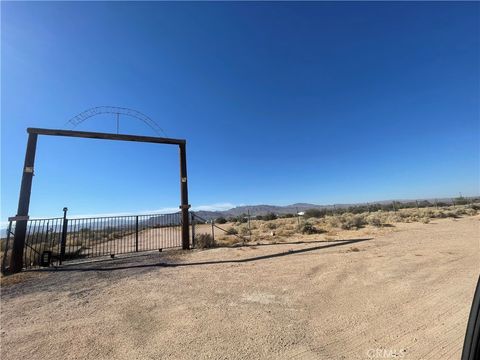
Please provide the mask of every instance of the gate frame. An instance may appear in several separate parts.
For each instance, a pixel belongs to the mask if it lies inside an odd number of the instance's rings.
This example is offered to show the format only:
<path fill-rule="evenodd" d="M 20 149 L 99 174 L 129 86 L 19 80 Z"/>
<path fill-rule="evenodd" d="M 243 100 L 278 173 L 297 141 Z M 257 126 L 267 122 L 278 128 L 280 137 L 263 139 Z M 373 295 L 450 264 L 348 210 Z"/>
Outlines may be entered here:
<path fill-rule="evenodd" d="M 10 272 L 14 273 L 22 271 L 23 265 L 23 254 L 26 234 L 32 183 L 34 172 L 34 166 L 37 141 L 38 135 L 46 135 L 111 140 L 154 143 L 175 145 L 179 145 L 180 165 L 180 180 L 181 202 L 180 208 L 182 213 L 182 248 L 185 250 L 189 249 L 189 213 L 187 176 L 186 153 L 186 140 L 169 138 L 133 135 L 91 132 L 68 130 L 37 128 L 27 128 L 28 138 L 17 211 L 15 231 L 10 263 Z"/>

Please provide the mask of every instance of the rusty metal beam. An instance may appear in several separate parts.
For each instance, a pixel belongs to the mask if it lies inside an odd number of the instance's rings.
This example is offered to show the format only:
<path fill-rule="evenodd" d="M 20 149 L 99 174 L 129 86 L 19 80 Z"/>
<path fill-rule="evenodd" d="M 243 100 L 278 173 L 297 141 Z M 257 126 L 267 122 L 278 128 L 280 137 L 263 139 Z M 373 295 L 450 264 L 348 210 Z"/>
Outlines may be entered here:
<path fill-rule="evenodd" d="M 157 143 L 166 144 L 181 145 L 187 142 L 183 139 L 176 139 L 159 137 L 141 136 L 137 135 L 115 134 L 107 133 L 91 132 L 68 130 L 51 129 L 35 128 L 27 128 L 27 133 L 32 134 L 73 137 L 88 138 L 96 139 L 113 140 L 129 141 L 140 142 Z"/>

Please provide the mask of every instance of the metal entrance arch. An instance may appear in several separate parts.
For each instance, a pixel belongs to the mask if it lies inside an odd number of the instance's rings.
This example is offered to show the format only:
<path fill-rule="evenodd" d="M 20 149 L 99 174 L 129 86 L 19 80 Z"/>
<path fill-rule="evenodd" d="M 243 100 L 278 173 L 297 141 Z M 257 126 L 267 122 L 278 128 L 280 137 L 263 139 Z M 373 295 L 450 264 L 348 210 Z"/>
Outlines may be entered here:
<path fill-rule="evenodd" d="M 27 230 L 27 225 L 29 217 L 29 208 L 32 182 L 33 178 L 35 157 L 38 135 L 62 136 L 108 140 L 114 140 L 176 145 L 179 147 L 180 162 L 181 218 L 182 249 L 189 249 L 189 214 L 187 174 L 186 155 L 186 140 L 182 139 L 178 139 L 120 134 L 103 133 L 53 129 L 35 128 L 27 128 L 28 135 L 28 140 L 24 165 L 20 192 L 18 206 L 17 215 L 13 218 L 16 222 L 14 237 L 14 241 L 10 261 L 10 272 L 20 272 L 23 267 L 23 255 Z"/>

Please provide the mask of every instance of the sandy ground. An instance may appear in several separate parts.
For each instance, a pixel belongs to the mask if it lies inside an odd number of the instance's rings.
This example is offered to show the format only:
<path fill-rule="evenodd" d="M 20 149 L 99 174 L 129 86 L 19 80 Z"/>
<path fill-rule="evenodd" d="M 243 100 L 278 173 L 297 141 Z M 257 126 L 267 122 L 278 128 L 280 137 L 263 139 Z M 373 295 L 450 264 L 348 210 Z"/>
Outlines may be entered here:
<path fill-rule="evenodd" d="M 429 224 L 400 224 L 392 231 L 367 239 L 337 241 L 309 240 L 303 243 L 266 245 L 184 252 L 173 251 L 66 267 L 61 271 L 27 272 L 2 279 L 1 324 L 1 359 L 314 359 L 359 359 L 382 358 L 425 359 L 456 359 L 460 357 L 468 314 L 480 268 L 480 216 L 453 220 L 437 220 Z"/>

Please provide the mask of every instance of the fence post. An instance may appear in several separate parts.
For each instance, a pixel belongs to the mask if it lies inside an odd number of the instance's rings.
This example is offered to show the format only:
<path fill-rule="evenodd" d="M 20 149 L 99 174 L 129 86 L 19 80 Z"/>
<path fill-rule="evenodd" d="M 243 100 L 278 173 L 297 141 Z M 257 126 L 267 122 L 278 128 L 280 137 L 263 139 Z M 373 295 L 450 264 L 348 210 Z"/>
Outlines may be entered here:
<path fill-rule="evenodd" d="M 138 243 L 139 227 L 138 216 L 137 214 L 135 221 L 135 251 L 138 252 Z"/>
<path fill-rule="evenodd" d="M 192 234 L 192 247 L 195 248 L 195 216 L 193 212 L 191 212 L 191 218 Z"/>
<path fill-rule="evenodd" d="M 212 239 L 213 243 L 215 241 L 214 228 L 214 220 L 211 220 L 212 235 Z"/>
<path fill-rule="evenodd" d="M 63 209 L 64 214 L 63 217 L 63 224 L 61 240 L 61 251 L 59 263 L 61 266 L 62 264 L 63 259 L 64 261 L 66 246 L 67 229 L 68 223 L 68 219 L 66 218 L 68 209 L 69 208 L 65 207 Z"/>

